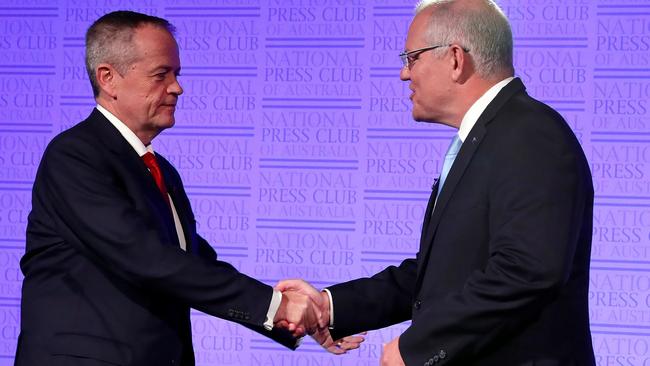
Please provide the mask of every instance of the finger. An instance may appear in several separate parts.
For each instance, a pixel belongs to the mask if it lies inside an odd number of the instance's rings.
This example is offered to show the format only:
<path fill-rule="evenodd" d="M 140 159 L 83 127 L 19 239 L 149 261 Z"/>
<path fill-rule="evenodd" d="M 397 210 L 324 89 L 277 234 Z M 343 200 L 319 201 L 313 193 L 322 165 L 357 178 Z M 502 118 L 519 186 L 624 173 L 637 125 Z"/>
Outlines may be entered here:
<path fill-rule="evenodd" d="M 360 347 L 360 343 L 348 342 L 342 342 L 340 346 L 341 349 L 343 349 L 347 351 L 356 349 Z"/>
<path fill-rule="evenodd" d="M 294 337 L 301 337 L 305 336 L 305 332 L 304 328 L 300 327 L 296 327 L 296 328 L 292 333 Z"/>
<path fill-rule="evenodd" d="M 340 346 L 339 347 L 346 350 L 350 350 L 354 349 L 359 348 L 359 344 L 357 343 L 345 342 L 341 342 Z"/>
<path fill-rule="evenodd" d="M 276 327 L 281 328 L 288 329 L 289 325 L 289 323 L 285 320 L 281 320 L 275 323 L 275 325 Z"/>
<path fill-rule="evenodd" d="M 320 305 L 321 299 L 319 291 L 315 289 L 312 285 L 308 283 L 303 280 L 297 279 L 290 279 L 281 281 L 276 284 L 275 289 L 282 292 L 289 291 L 295 291 L 302 294 L 307 296 L 315 303 Z"/>
<path fill-rule="evenodd" d="M 297 279 L 286 279 L 288 280 L 283 280 L 278 282 L 275 287 L 275 289 L 279 291 L 294 290 L 298 290 L 303 289 L 305 284 L 303 280 Z"/>
<path fill-rule="evenodd" d="M 325 317 L 322 311 L 318 311 L 318 319 L 317 317 L 318 322 L 318 326 L 320 329 L 324 329 L 328 327 L 330 322 L 330 321 L 329 317 Z"/>
<path fill-rule="evenodd" d="M 342 340 L 338 340 L 337 342 L 336 340 L 334 347 L 341 352 L 336 354 L 342 354 L 347 352 L 347 350 L 346 343 Z"/>
<path fill-rule="evenodd" d="M 347 351 L 344 349 L 336 345 L 329 347 L 328 350 L 329 352 L 334 354 L 337 355 L 345 354 Z"/>
<path fill-rule="evenodd" d="M 361 336 L 346 336 L 348 337 L 344 337 L 343 340 L 344 342 L 355 343 L 360 343 L 365 341 L 365 338 Z"/>

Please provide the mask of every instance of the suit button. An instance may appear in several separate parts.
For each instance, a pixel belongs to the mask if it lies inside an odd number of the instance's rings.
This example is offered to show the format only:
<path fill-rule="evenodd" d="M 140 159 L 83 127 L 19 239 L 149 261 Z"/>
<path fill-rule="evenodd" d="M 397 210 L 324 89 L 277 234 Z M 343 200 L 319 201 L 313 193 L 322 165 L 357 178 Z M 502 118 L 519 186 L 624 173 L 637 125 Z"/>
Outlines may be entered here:
<path fill-rule="evenodd" d="M 438 356 L 439 354 L 439 358 L 441 359 L 445 359 L 447 354 L 446 353 L 444 350 L 440 350 Z"/>
<path fill-rule="evenodd" d="M 436 354 L 433 358 L 434 363 L 437 363 L 439 360 L 439 356 L 437 355 Z"/>
<path fill-rule="evenodd" d="M 414 308 L 417 310 L 419 310 L 421 306 L 421 299 L 420 301 L 419 299 L 414 302 Z"/>

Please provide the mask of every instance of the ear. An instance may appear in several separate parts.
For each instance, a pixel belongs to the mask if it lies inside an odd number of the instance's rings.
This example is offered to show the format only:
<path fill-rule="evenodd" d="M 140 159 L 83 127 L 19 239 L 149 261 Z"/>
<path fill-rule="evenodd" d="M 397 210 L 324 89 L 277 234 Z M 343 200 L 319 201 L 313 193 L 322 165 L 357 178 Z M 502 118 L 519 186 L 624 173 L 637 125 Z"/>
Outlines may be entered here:
<path fill-rule="evenodd" d="M 101 93 L 103 93 L 111 99 L 117 99 L 116 86 L 117 78 L 118 74 L 111 64 L 103 63 L 97 66 L 95 73 L 96 79 Z"/>
<path fill-rule="evenodd" d="M 459 46 L 455 44 L 451 46 L 451 58 L 450 62 L 452 63 L 452 79 L 453 81 L 461 84 L 465 82 L 472 72 L 471 70 L 472 68 L 471 60 L 468 56 L 466 52 Z"/>

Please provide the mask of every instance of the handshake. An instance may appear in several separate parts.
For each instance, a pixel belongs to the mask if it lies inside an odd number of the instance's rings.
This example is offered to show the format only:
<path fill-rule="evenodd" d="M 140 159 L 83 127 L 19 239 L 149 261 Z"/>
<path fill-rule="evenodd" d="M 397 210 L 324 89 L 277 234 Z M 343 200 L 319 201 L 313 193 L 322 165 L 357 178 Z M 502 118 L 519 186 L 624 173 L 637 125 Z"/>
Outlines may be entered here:
<path fill-rule="evenodd" d="M 330 300 L 327 293 L 319 291 L 303 280 L 283 280 L 276 285 L 275 289 L 282 292 L 282 301 L 274 319 L 275 327 L 287 329 L 297 338 L 308 334 L 326 350 L 334 354 L 342 354 L 359 347 L 364 338 L 360 335 L 345 337 L 338 340 L 333 340 L 329 332 L 330 320 Z"/>

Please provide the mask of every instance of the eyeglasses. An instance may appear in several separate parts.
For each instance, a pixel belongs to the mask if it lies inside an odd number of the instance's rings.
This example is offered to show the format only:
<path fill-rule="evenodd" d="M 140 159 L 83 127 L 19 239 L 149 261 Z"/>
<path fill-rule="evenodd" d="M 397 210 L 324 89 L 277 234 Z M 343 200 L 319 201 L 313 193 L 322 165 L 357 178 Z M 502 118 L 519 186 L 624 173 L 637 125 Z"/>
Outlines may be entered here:
<path fill-rule="evenodd" d="M 423 52 L 443 47 L 450 47 L 454 44 L 446 44 L 444 45 L 438 45 L 421 48 L 410 51 L 405 51 L 399 54 L 401 60 L 404 68 L 405 66 L 410 70 L 413 64 L 419 57 Z M 471 51 L 465 47 L 460 47 L 465 53 Z"/>

